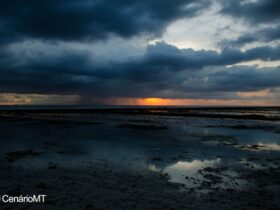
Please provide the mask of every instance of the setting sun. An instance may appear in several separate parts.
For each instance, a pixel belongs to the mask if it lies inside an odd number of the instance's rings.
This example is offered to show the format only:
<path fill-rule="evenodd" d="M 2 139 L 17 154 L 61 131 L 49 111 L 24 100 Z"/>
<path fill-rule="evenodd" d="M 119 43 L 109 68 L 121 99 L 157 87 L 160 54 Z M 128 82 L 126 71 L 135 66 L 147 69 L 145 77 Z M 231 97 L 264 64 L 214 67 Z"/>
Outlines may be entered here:
<path fill-rule="evenodd" d="M 161 98 L 145 98 L 144 100 L 144 104 L 147 105 L 163 105 L 163 102 Z"/>

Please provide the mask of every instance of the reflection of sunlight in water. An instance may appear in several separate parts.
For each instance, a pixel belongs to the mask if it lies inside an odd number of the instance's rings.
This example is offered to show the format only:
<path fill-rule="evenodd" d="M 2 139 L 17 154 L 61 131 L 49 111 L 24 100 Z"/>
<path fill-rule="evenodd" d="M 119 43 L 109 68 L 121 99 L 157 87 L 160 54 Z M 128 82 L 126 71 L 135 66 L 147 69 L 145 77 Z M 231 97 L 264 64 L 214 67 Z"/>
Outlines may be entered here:
<path fill-rule="evenodd" d="M 202 160 L 204 161 L 198 160 L 194 160 L 190 162 L 180 161 L 177 162 L 177 163 L 167 167 L 163 170 L 164 173 L 168 173 L 170 177 L 170 181 L 172 182 L 181 183 L 193 186 L 197 184 L 197 182 L 195 181 L 190 181 L 189 179 L 190 177 L 194 177 L 197 179 L 202 179 L 202 175 L 198 173 L 198 171 L 204 168 L 209 167 L 216 167 L 220 165 L 221 164 L 221 160 L 222 159 L 219 158 L 212 160 Z"/>

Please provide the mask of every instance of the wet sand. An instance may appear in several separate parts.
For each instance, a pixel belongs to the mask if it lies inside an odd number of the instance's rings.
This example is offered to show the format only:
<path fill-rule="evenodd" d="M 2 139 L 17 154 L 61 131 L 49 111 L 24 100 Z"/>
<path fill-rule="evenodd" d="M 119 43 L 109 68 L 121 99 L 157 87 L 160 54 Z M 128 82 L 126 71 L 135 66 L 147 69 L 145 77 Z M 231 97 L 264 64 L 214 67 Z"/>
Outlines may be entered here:
<path fill-rule="evenodd" d="M 208 113 L 202 117 L 201 110 L 191 111 L 192 115 L 185 116 L 186 109 L 173 111 L 160 109 L 100 110 L 83 111 L 78 110 L 64 111 L 59 110 L 1 111 L 0 118 L 0 162 L 1 166 L 0 179 L 0 194 L 17 195 L 46 194 L 47 198 L 44 204 L 0 204 L 2 209 L 279 209 L 280 187 L 280 141 L 279 122 L 276 116 L 267 111 L 236 110 L 202 110 Z M 246 118 L 246 115 L 262 116 L 257 119 Z M 223 117 L 230 114 L 244 117 Z M 273 109 L 271 113 L 278 113 L 279 109 Z M 200 112 L 196 117 L 193 112 Z"/>

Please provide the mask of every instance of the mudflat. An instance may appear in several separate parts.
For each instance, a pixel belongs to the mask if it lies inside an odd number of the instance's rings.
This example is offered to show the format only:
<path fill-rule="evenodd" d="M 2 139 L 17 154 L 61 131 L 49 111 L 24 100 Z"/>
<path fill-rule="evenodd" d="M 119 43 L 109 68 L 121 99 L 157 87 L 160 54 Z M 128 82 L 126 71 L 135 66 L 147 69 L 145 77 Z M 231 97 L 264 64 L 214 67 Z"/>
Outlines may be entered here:
<path fill-rule="evenodd" d="M 125 109 L 89 109 L 61 110 L 57 109 L 33 110 L 0 110 L 0 117 L 0 194 L 14 196 L 47 194 L 45 203 L 29 204 L 25 203 L 11 204 L 0 202 L 1 209 L 130 209 L 279 209 L 280 187 L 280 133 L 279 108 L 229 109 L 143 108 L 129 108 Z"/>

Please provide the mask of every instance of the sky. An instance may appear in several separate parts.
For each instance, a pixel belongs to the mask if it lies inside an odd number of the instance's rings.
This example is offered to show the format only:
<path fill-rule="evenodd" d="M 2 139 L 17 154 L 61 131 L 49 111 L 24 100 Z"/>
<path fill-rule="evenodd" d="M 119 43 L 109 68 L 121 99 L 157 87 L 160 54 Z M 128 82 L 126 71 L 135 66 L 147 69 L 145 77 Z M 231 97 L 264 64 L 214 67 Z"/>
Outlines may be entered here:
<path fill-rule="evenodd" d="M 274 0 L 129 0 L 50 0 L 46 1 L 30 0 L 1 0 L 0 19 L 0 105 L 38 105 L 42 104 L 65 105 L 94 105 L 98 104 L 111 105 L 206 105 L 263 106 L 280 106 L 280 0 Z"/>

